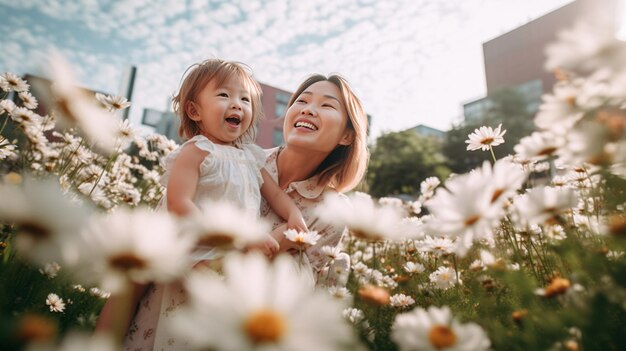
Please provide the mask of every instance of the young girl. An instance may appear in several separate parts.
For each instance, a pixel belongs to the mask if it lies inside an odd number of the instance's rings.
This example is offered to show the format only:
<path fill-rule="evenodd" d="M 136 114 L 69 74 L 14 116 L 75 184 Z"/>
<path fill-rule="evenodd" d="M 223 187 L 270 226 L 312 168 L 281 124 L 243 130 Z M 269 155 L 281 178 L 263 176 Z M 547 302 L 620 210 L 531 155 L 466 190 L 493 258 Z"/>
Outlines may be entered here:
<path fill-rule="evenodd" d="M 167 188 L 165 201 L 161 203 L 168 211 L 181 216 L 200 214 L 198 204 L 202 199 L 229 200 L 258 215 L 262 196 L 269 203 L 273 210 L 287 221 L 287 227 L 302 230 L 307 229 L 301 213 L 289 196 L 285 194 L 263 168 L 265 164 L 265 152 L 251 142 L 255 139 L 255 126 L 262 114 L 260 86 L 242 65 L 218 59 L 210 59 L 190 67 L 173 102 L 175 111 L 181 121 L 179 133 L 189 140 L 165 158 L 166 171 L 161 181 Z M 163 319 L 184 302 L 185 298 L 181 285 L 177 284 L 138 286 L 134 290 L 135 307 L 141 298 L 136 314 L 131 322 L 124 345 L 124 350 L 137 350 L 168 349 L 186 346 L 184 341 L 171 338 L 163 329 Z M 115 301 L 109 301 L 103 309 L 96 329 L 106 329 L 111 322 L 109 315 Z M 211 247 L 197 247 L 191 260 L 197 265 L 204 259 L 212 258 Z M 278 251 L 278 243 L 269 234 L 267 241 L 258 247 L 269 257 Z"/>

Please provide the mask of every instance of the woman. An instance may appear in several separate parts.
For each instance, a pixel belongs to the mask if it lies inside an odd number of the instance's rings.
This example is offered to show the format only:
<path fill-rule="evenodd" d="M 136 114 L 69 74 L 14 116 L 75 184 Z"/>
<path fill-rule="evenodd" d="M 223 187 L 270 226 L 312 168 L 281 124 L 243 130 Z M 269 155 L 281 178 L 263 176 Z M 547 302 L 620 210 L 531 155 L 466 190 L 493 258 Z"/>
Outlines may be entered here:
<path fill-rule="evenodd" d="M 266 170 L 277 183 L 294 201 L 301 210 L 309 230 L 316 231 L 322 236 L 315 245 L 307 249 L 306 254 L 313 277 L 318 276 L 325 262 L 320 250 L 324 245 L 336 246 L 340 241 L 344 228 L 324 224 L 317 219 L 314 210 L 320 205 L 325 192 L 344 192 L 353 189 L 362 179 L 366 169 L 368 158 L 368 152 L 366 142 L 368 120 L 360 102 L 345 79 L 337 75 L 325 76 L 316 74 L 305 80 L 294 93 L 290 99 L 283 126 L 284 146 L 267 150 Z M 272 223 L 274 229 L 284 221 L 272 211 L 266 202 L 262 202 L 261 215 Z M 284 238 L 281 244 L 282 249 L 290 244 Z M 342 263 L 346 264 L 347 254 Z"/>

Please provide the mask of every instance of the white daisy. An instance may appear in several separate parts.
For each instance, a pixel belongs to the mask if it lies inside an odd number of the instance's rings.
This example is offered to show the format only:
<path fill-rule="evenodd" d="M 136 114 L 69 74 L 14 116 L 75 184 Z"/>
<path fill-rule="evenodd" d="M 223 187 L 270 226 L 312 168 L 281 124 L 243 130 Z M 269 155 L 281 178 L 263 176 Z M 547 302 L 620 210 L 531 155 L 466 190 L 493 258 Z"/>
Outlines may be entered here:
<path fill-rule="evenodd" d="M 359 309 L 351 307 L 344 309 L 342 313 L 343 317 L 353 325 L 357 325 L 365 321 L 365 316 L 363 311 Z"/>
<path fill-rule="evenodd" d="M 193 272 L 187 284 L 189 306 L 180 311 L 172 326 L 174 332 L 189 341 L 192 347 L 220 350 L 333 350 L 351 343 L 353 336 L 347 324 L 341 316 L 342 305 L 323 292 L 311 289 L 303 275 L 297 273 L 292 258 L 288 255 L 281 255 L 271 264 L 260 254 L 254 253 L 246 256 L 237 254 L 228 255 L 224 262 L 224 278 L 210 272 Z"/>
<path fill-rule="evenodd" d="M 391 338 L 398 346 L 401 351 L 421 350 L 426 351 L 477 351 L 488 350 L 490 346 L 490 341 L 482 328 L 474 323 L 460 324 L 452 315 L 449 308 L 445 306 L 441 308 L 432 306 L 427 309 L 417 308 L 409 312 L 397 315 L 391 329 Z"/>
<path fill-rule="evenodd" d="M 532 134 L 521 139 L 519 143 L 515 145 L 514 150 L 520 158 L 533 160 L 537 161 L 545 159 L 556 154 L 559 149 L 564 145 L 564 138 L 555 134 L 550 132 L 541 132 L 537 131 L 532 133 Z"/>
<path fill-rule="evenodd" d="M 420 239 L 424 237 L 424 223 L 422 219 L 417 217 L 406 217 L 401 220 L 396 229 L 399 237 L 406 239 Z"/>
<path fill-rule="evenodd" d="M 417 243 L 420 251 L 424 252 L 428 252 L 432 253 L 437 256 L 441 256 L 455 252 L 457 244 L 454 241 L 447 237 L 436 237 L 426 236 L 425 238 Z"/>
<path fill-rule="evenodd" d="M 396 307 L 405 308 L 414 304 L 415 304 L 415 300 L 410 296 L 408 296 L 404 294 L 395 294 L 390 297 L 390 305 L 394 307 Z"/>
<path fill-rule="evenodd" d="M 45 275 L 49 278 L 55 278 L 58 274 L 59 270 L 60 271 L 61 267 L 58 263 L 54 262 L 45 265 L 43 268 L 39 269 L 39 272 L 44 275 Z"/>
<path fill-rule="evenodd" d="M 504 203 L 507 199 L 516 194 L 519 189 L 523 184 L 526 179 L 526 175 L 520 166 L 507 160 L 498 160 L 493 166 L 488 162 L 484 162 L 483 166 L 480 170 L 482 176 L 489 180 L 488 185 L 486 190 L 491 194 L 491 202 L 500 204 Z"/>
<path fill-rule="evenodd" d="M 341 248 L 337 246 L 328 245 L 324 245 L 320 250 L 323 256 L 330 261 L 333 261 L 338 258 L 341 253 Z"/>
<path fill-rule="evenodd" d="M 546 47 L 547 60 L 545 66 L 548 70 L 563 69 L 572 71 L 589 72 L 594 71 L 603 67 L 607 67 L 617 70 L 621 69 L 626 58 L 626 48 L 623 43 L 615 38 L 613 25 L 607 21 L 591 20 L 587 20 L 576 23 L 574 27 L 558 34 L 558 41 Z"/>
<path fill-rule="evenodd" d="M 518 211 L 521 218 L 524 222 L 531 224 L 541 224 L 547 221 L 552 221 L 562 212 L 572 209 L 578 202 L 578 197 L 572 189 L 547 187 L 538 187 L 532 189 L 527 193 L 517 198 L 514 203 L 515 207 Z"/>
<path fill-rule="evenodd" d="M 111 295 L 111 293 L 110 292 L 96 287 L 93 287 L 89 289 L 89 291 L 90 295 L 103 299 L 108 299 Z"/>
<path fill-rule="evenodd" d="M 46 299 L 46 305 L 48 305 L 51 312 L 57 312 L 61 313 L 64 312 L 65 308 L 65 303 L 64 303 L 62 298 L 61 298 L 57 295 L 53 293 L 49 293 Z"/>
<path fill-rule="evenodd" d="M 129 119 L 125 119 L 118 123 L 118 131 L 117 133 L 118 137 L 118 141 L 122 149 L 126 149 L 135 138 L 135 131 Z"/>
<path fill-rule="evenodd" d="M 333 286 L 342 287 L 346 286 L 349 278 L 350 272 L 350 262 L 351 264 L 350 256 L 346 253 L 341 252 L 337 256 L 328 267 L 325 268 L 326 271 L 318 275 L 318 282 L 323 281 L 326 286 Z"/>
<path fill-rule="evenodd" d="M 410 205 L 411 212 L 416 215 L 420 214 L 422 211 L 422 203 L 419 201 L 412 201 L 414 202 L 410 202 L 409 207 Z"/>
<path fill-rule="evenodd" d="M 398 208 L 402 208 L 403 207 L 403 203 L 401 199 L 397 198 L 389 197 L 381 197 L 383 198 L 379 198 L 379 204 L 382 206 L 394 206 Z"/>
<path fill-rule="evenodd" d="M 555 84 L 552 94 L 547 94 L 542 96 L 543 101 L 533 122 L 540 128 L 546 130 L 550 130 L 561 135 L 570 128 L 583 116 L 584 112 L 577 101 L 577 98 L 580 93 L 580 84 L 570 81 L 560 81 Z"/>
<path fill-rule="evenodd" d="M 446 290 L 458 284 L 462 284 L 462 281 L 460 277 L 460 273 L 449 267 L 442 266 L 428 276 L 430 281 L 434 286 L 440 289 Z"/>
<path fill-rule="evenodd" d="M 443 234 L 460 238 L 457 242 L 457 253 L 463 257 L 475 239 L 481 239 L 492 240 L 492 227 L 496 224 L 503 214 L 503 210 L 499 204 L 492 201 L 494 194 L 490 191 L 492 187 L 490 177 L 483 176 L 481 172 L 473 172 L 468 174 L 457 176 L 447 181 L 444 188 L 439 188 L 433 198 L 428 202 L 427 207 L 432 215 L 425 223 L 427 232 L 439 236 Z"/>
<path fill-rule="evenodd" d="M 359 238 L 369 240 L 402 240 L 398 236 L 399 231 L 396 230 L 401 218 L 399 210 L 392 206 L 377 206 L 369 195 L 361 192 L 356 192 L 348 198 L 340 194 L 330 194 L 325 197 L 323 203 L 316 210 L 321 220 L 341 226 L 346 226 L 350 230 L 351 234 Z"/>
<path fill-rule="evenodd" d="M 345 303 L 350 304 L 352 303 L 352 297 L 353 297 L 350 291 L 346 288 L 344 287 L 332 286 L 328 288 L 328 290 L 329 294 L 336 299 Z"/>
<path fill-rule="evenodd" d="M 468 135 L 468 139 L 464 142 L 468 144 L 467 150 L 476 150 L 480 149 L 486 151 L 493 147 L 504 143 L 503 135 L 506 133 L 506 129 L 501 131 L 501 124 L 499 124 L 497 128 L 493 129 L 491 127 L 483 126 L 474 130 L 474 132 Z"/>
<path fill-rule="evenodd" d="M 440 182 L 439 178 L 435 177 L 428 177 L 420 183 L 420 191 L 422 194 L 426 193 L 430 193 L 434 192 L 436 188 L 440 185 L 441 182 Z"/>
<path fill-rule="evenodd" d="M 611 141 L 611 132 L 605 125 L 598 123 L 594 120 L 582 120 L 573 128 L 568 131 L 564 147 L 559 150 L 559 154 L 565 163 L 574 164 L 588 163 L 594 165 L 606 166 L 612 164 L 617 150 L 616 144 Z M 624 115 L 617 118 L 626 118 Z M 599 117 L 603 112 L 598 112 Z"/>
<path fill-rule="evenodd" d="M 115 95 L 116 96 L 111 96 L 99 93 L 96 93 L 95 96 L 98 101 L 106 108 L 110 111 L 113 112 L 127 108 L 132 104 L 124 97 Z"/>
<path fill-rule="evenodd" d="M 16 156 L 16 152 L 17 148 L 16 146 L 10 143 L 6 139 L 1 136 L 0 137 L 0 160 L 6 159 L 10 159 Z"/>
<path fill-rule="evenodd" d="M 5 99 L 6 100 L 0 100 L 0 115 L 4 114 L 5 113 L 11 114 L 12 111 L 17 107 L 13 101 Z"/>
<path fill-rule="evenodd" d="M 95 282 L 104 289 L 113 292 L 117 292 L 131 282 L 145 283 L 150 281 L 167 282 L 179 277 L 189 265 L 188 259 L 192 244 L 191 237 L 179 235 L 176 223 L 170 215 L 164 212 L 157 212 L 143 208 L 131 210 L 125 208 L 108 215 L 97 216 L 90 220 L 82 236 L 82 243 L 83 262 L 77 269 L 86 282 Z"/>
<path fill-rule="evenodd" d="M 30 110 L 24 107 L 15 107 L 11 112 L 11 118 L 18 123 L 23 126 L 36 126 L 40 125 L 42 121 L 42 117 Z"/>
<path fill-rule="evenodd" d="M 8 91 L 22 92 L 27 91 L 30 87 L 28 83 L 18 76 L 9 72 L 7 72 L 1 75 L 3 79 L 0 82 L 0 86 L 3 90 Z"/>
<path fill-rule="evenodd" d="M 302 249 L 304 249 L 307 247 L 315 245 L 321 237 L 317 231 L 301 232 L 294 229 L 289 229 L 284 232 L 284 235 L 287 239 L 295 244 Z"/>
<path fill-rule="evenodd" d="M 403 266 L 403 268 L 407 273 L 412 274 L 417 274 L 421 273 L 425 271 L 425 267 L 422 264 L 408 261 L 410 262 L 406 262 Z"/>
<path fill-rule="evenodd" d="M 29 92 L 28 91 L 24 91 L 19 93 L 18 94 L 18 95 L 22 102 L 22 105 L 27 108 L 32 110 L 37 108 L 38 106 L 38 102 L 36 98 Z"/>

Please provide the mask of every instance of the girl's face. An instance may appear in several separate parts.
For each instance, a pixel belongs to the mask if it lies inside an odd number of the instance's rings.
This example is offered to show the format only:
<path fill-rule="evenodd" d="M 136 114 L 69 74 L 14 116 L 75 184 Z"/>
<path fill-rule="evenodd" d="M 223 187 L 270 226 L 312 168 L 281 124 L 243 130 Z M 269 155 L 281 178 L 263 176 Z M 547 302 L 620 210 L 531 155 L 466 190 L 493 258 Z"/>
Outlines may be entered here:
<path fill-rule="evenodd" d="M 252 110 L 251 95 L 249 90 L 239 77 L 234 76 L 226 80 L 221 86 L 217 86 L 214 81 L 211 81 L 199 92 L 195 102 L 189 102 L 187 113 L 191 119 L 199 123 L 201 133 L 214 143 L 219 144 L 230 144 L 247 131 L 251 124 L 252 116 Z"/>
<path fill-rule="evenodd" d="M 328 81 L 319 81 L 306 88 L 289 108 L 286 113 L 283 131 L 285 143 L 289 145 L 303 147 L 313 151 L 329 153 L 339 144 L 346 145 L 350 143 L 350 134 L 346 127 L 348 117 L 340 90 L 336 85 Z"/>

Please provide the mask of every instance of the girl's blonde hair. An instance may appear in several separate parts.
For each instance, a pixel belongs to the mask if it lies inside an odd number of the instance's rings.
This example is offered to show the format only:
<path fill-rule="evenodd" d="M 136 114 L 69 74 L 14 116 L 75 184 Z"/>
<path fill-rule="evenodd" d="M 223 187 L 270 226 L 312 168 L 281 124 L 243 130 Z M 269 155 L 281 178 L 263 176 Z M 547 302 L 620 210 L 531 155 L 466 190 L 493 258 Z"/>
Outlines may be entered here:
<path fill-rule="evenodd" d="M 202 62 L 191 65 L 184 73 L 181 85 L 177 95 L 172 98 L 173 108 L 176 114 L 180 119 L 179 135 L 185 139 L 189 139 L 200 133 L 200 127 L 197 121 L 192 120 L 187 113 L 187 105 L 191 102 L 196 102 L 198 95 L 210 81 L 214 81 L 218 87 L 225 83 L 230 78 L 235 77 L 239 78 L 249 90 L 251 95 L 252 119 L 250 126 L 238 139 L 235 143 L 252 142 L 256 139 L 258 121 L 263 117 L 261 101 L 262 92 L 260 86 L 252 76 L 250 68 L 243 63 L 227 61 L 220 59 L 209 59 Z"/>
<path fill-rule="evenodd" d="M 291 107 L 303 91 L 313 84 L 322 81 L 328 81 L 339 87 L 348 116 L 346 128 L 353 133 L 353 141 L 348 145 L 337 145 L 318 167 L 314 173 L 319 176 L 319 184 L 326 184 L 341 192 L 352 190 L 362 179 L 366 171 L 369 155 L 367 144 L 368 119 L 359 100 L 344 78 L 338 75 L 325 76 L 320 74 L 314 74 L 304 81 L 293 94 L 287 106 Z"/>

